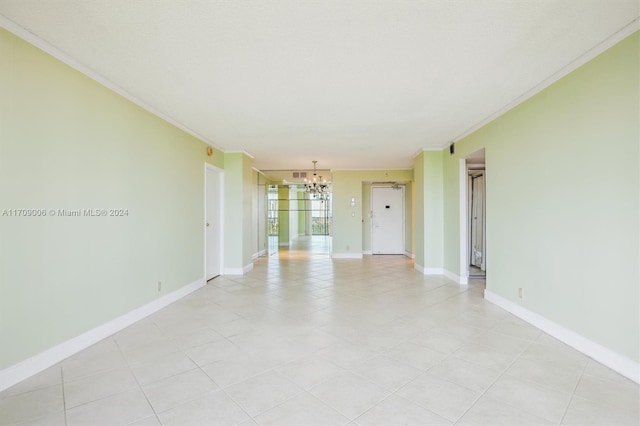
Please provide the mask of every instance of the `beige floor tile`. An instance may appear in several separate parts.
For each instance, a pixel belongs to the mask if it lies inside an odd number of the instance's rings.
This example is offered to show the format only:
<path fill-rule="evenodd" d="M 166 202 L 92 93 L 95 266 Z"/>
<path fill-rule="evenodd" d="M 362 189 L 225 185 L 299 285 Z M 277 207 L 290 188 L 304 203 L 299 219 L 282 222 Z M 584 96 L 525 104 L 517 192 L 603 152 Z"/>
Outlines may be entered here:
<path fill-rule="evenodd" d="M 453 422 L 463 415 L 469 407 L 473 404 L 480 394 L 461 386 L 435 377 L 428 374 L 424 374 L 399 390 L 397 394 Z"/>
<path fill-rule="evenodd" d="M 0 393 L 0 399 L 28 392 L 35 390 L 62 384 L 62 373 L 60 365 L 56 365 L 45 370 L 11 387 Z"/>
<path fill-rule="evenodd" d="M 248 378 L 259 374 L 273 367 L 258 355 L 254 355 L 245 353 L 240 353 L 236 355 L 207 365 L 201 368 L 219 387 L 226 387 L 244 380 Z"/>
<path fill-rule="evenodd" d="M 55 413 L 45 415 L 45 416 L 22 423 L 20 423 L 20 426 L 66 426 L 66 416 L 64 411 L 60 411 Z M 4 424 L 1 420 L 0 424 Z"/>
<path fill-rule="evenodd" d="M 39 389 L 0 399 L 0 421 L 4 424 L 13 424 L 27 421 L 37 419 L 46 415 L 58 412 L 64 409 L 62 385 L 55 385 L 55 386 Z"/>
<path fill-rule="evenodd" d="M 558 423 L 551 422 L 519 409 L 500 402 L 495 401 L 490 398 L 483 396 L 474 406 L 470 408 L 456 424 L 462 426 L 476 426 L 480 425 L 503 426 L 532 426 L 553 425 Z"/>
<path fill-rule="evenodd" d="M 405 399 L 395 395 L 392 395 L 381 402 L 356 419 L 357 424 L 364 426 L 412 425 L 452 425 L 450 421 Z"/>
<path fill-rule="evenodd" d="M 555 391 L 547 387 L 521 380 L 505 375 L 498 380 L 485 394 L 489 398 L 515 407 L 555 423 L 559 423 L 563 415 L 567 408 L 571 398 L 571 393 L 564 393 Z"/>
<path fill-rule="evenodd" d="M 303 425 L 307 426 L 344 425 L 348 423 L 348 419 L 315 397 L 305 392 L 297 395 L 283 403 L 257 416 L 255 419 L 260 425 L 269 425 L 296 426 Z"/>
<path fill-rule="evenodd" d="M 130 367 L 141 385 L 145 385 L 192 369 L 197 366 L 188 356 L 181 352 L 177 352 L 150 358 L 144 361 L 131 364 Z"/>
<path fill-rule="evenodd" d="M 411 342 L 419 345 L 424 346 L 442 353 L 449 354 L 455 351 L 465 345 L 468 341 L 444 333 L 432 330 L 429 330 L 418 335 L 411 339 Z"/>
<path fill-rule="evenodd" d="M 144 418 L 129 424 L 126 426 L 161 426 L 161 424 L 159 420 L 156 415 L 151 416 L 147 417 Z"/>
<path fill-rule="evenodd" d="M 164 412 L 158 413 L 158 417 L 164 426 L 177 426 L 230 425 L 239 424 L 251 419 L 241 408 L 221 390 L 216 390 L 202 397 L 179 406 Z"/>
<path fill-rule="evenodd" d="M 413 343 L 408 342 L 397 346 L 385 354 L 385 356 L 404 364 L 418 369 L 425 370 L 440 362 L 447 357 L 447 355 L 432 349 Z"/>
<path fill-rule="evenodd" d="M 71 380 L 90 375 L 121 367 L 126 367 L 126 361 L 114 339 L 106 339 L 65 360 L 61 363 L 64 380 Z"/>
<path fill-rule="evenodd" d="M 315 354 L 339 366 L 347 369 L 356 367 L 363 362 L 376 356 L 378 353 L 368 348 L 349 343 L 338 343 L 327 347 L 317 352 Z"/>
<path fill-rule="evenodd" d="M 276 371 L 289 379 L 298 385 L 307 390 L 318 384 L 339 374 L 345 371 L 344 369 L 329 361 L 317 356 L 306 356 L 278 367 Z"/>
<path fill-rule="evenodd" d="M 563 420 L 562 424 L 568 426 L 585 426 L 589 425 L 598 426 L 604 425 L 619 426 L 636 426 L 640 424 L 640 411 L 629 411 L 613 408 L 609 405 L 603 404 L 597 401 L 589 400 L 576 396 L 574 396 L 568 408 Z"/>
<path fill-rule="evenodd" d="M 130 389 L 138 388 L 138 384 L 133 374 L 129 368 L 125 367 L 100 373 L 70 381 L 65 380 L 64 385 L 64 390 L 65 404 L 67 409 L 112 395 L 118 394 Z"/>
<path fill-rule="evenodd" d="M 497 370 L 473 364 L 463 360 L 454 357 L 450 357 L 435 365 L 428 370 L 429 374 L 435 377 L 455 383 L 476 392 L 481 393 L 485 392 L 498 378 L 502 373 Z"/>
<path fill-rule="evenodd" d="M 143 387 L 143 390 L 152 406 L 157 413 L 174 407 L 189 400 L 196 398 L 219 388 L 202 370 L 195 368 L 195 369 L 163 379 Z"/>
<path fill-rule="evenodd" d="M 519 358 L 512 364 L 506 372 L 508 375 L 519 379 L 540 384 L 560 392 L 573 393 L 574 390 L 582 374 L 581 370 L 563 368 L 556 363 L 545 359 Z"/>
<path fill-rule="evenodd" d="M 583 375 L 575 391 L 575 396 L 605 405 L 617 410 L 627 413 L 634 414 L 640 413 L 640 387 L 636 384 L 615 382 L 604 380 L 591 376 Z"/>
<path fill-rule="evenodd" d="M 368 380 L 349 372 L 344 372 L 312 388 L 310 392 L 327 404 L 351 420 L 356 418 L 390 394 L 390 391 Z"/>
<path fill-rule="evenodd" d="M 366 361 L 365 361 L 357 367 L 351 370 L 357 374 L 364 377 L 389 390 L 394 391 L 418 376 L 423 373 L 423 370 L 413 367 L 385 356 L 378 356 Z"/>
<path fill-rule="evenodd" d="M 185 354 L 201 367 L 211 363 L 235 356 L 241 352 L 238 347 L 226 339 L 222 339 L 189 349 L 185 351 Z"/>
<path fill-rule="evenodd" d="M 95 426 L 102 425 L 128 424 L 153 415 L 153 411 L 142 391 L 138 389 L 134 389 L 126 392 L 95 401 L 67 410 L 67 425 L 70 426 L 80 425 L 84 426 L 89 425 Z"/>
<path fill-rule="evenodd" d="M 274 372 L 268 372 L 250 378 L 234 385 L 225 388 L 225 392 L 245 410 L 252 416 L 259 414 L 287 400 L 297 394 L 304 390 L 281 375 Z"/>

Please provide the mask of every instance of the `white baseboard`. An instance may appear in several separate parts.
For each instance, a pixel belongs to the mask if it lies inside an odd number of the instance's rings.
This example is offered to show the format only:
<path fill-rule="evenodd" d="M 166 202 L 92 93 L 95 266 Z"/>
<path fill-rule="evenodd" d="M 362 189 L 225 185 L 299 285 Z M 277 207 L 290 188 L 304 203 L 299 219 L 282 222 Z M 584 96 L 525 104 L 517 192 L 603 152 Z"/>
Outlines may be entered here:
<path fill-rule="evenodd" d="M 224 268 L 223 275 L 243 275 L 247 273 L 252 270 L 254 266 L 253 263 L 249 263 L 251 264 L 246 265 L 243 267 L 229 268 L 230 267 Z"/>
<path fill-rule="evenodd" d="M 372 255 L 372 250 L 363 250 L 363 255 Z"/>
<path fill-rule="evenodd" d="M 279 244 L 278 245 L 282 247 L 287 247 L 291 244 L 288 242 L 279 242 Z"/>
<path fill-rule="evenodd" d="M 467 285 L 468 281 L 467 277 L 462 277 L 448 270 L 444 269 L 443 274 L 448 278 L 452 280 L 461 285 Z"/>
<path fill-rule="evenodd" d="M 252 257 L 253 260 L 257 260 L 260 257 L 265 255 L 266 253 L 266 249 L 265 249 L 260 250 L 260 251 L 253 254 Z"/>
<path fill-rule="evenodd" d="M 337 259 L 362 259 L 364 254 L 360 253 L 333 253 L 332 252 L 331 257 Z"/>
<path fill-rule="evenodd" d="M 635 382 L 640 384 L 640 363 L 601 345 L 567 328 L 553 322 L 544 317 L 521 306 L 486 289 L 484 295 L 486 300 L 506 310 L 516 316 L 538 328 L 613 370 Z"/>
<path fill-rule="evenodd" d="M 412 258 L 410 259 L 415 259 L 415 255 L 416 254 L 412 253 L 405 251 L 404 254 L 406 257 Z"/>
<path fill-rule="evenodd" d="M 102 340 L 143 319 L 204 286 L 206 282 L 204 278 L 200 278 L 192 283 L 107 322 L 80 335 L 59 344 L 0 371 L 0 392 L 52 366 Z"/>

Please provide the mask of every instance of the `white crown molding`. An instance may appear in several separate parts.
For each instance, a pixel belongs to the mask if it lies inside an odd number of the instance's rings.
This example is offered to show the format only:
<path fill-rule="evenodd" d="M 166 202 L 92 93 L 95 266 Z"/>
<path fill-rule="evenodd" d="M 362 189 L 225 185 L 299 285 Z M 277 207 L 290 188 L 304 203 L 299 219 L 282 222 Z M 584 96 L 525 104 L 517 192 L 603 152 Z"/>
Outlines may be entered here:
<path fill-rule="evenodd" d="M 123 88 L 104 77 L 95 71 L 72 58 L 67 54 L 9 19 L 0 13 L 0 26 L 10 32 L 64 63 L 72 68 L 102 85 L 152 114 L 158 117 L 201 141 L 207 145 L 224 153 L 226 151 L 202 135 L 170 117 L 147 103 L 138 98 Z"/>
<path fill-rule="evenodd" d="M 231 151 L 226 151 L 223 153 L 228 154 L 242 154 L 248 157 L 253 160 L 256 158 L 247 152 L 248 151 L 242 150 L 233 150 Z"/>
<path fill-rule="evenodd" d="M 440 150 L 444 150 L 453 142 L 457 142 L 488 124 L 507 112 L 535 95 L 554 83 L 593 59 L 640 29 L 640 17 L 635 19 L 595 46 L 585 52 L 551 75 L 498 110 L 483 119 L 451 140 L 442 145 Z"/>
<path fill-rule="evenodd" d="M 14 365 L 0 371 L 0 392 L 52 366 L 102 340 L 143 319 L 206 285 L 206 281 L 203 277 L 183 287 L 105 323 L 80 335 L 52 347 Z"/>
<path fill-rule="evenodd" d="M 441 151 L 445 148 L 422 148 L 418 150 L 410 157 L 415 160 L 416 157 L 425 152 L 430 152 Z M 451 141 L 447 143 L 446 147 L 451 144 Z"/>
<path fill-rule="evenodd" d="M 538 328 L 613 370 L 635 382 L 640 384 L 640 363 L 633 360 L 579 334 L 517 304 L 489 290 L 485 290 L 484 295 L 486 300 L 506 310 L 516 316 Z"/>
<path fill-rule="evenodd" d="M 367 169 L 332 169 L 329 171 L 334 172 L 375 172 L 384 171 L 388 172 L 399 171 L 409 171 L 414 169 L 412 168 L 369 168 Z"/>

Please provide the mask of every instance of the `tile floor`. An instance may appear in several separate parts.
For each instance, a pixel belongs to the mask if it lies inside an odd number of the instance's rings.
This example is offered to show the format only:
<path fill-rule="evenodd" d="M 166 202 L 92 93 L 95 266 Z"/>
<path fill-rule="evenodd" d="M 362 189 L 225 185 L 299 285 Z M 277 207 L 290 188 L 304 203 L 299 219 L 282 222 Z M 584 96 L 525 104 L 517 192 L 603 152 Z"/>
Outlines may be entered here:
<path fill-rule="evenodd" d="M 445 425 L 639 425 L 639 386 L 484 300 L 482 280 L 463 288 L 443 277 L 424 276 L 414 270 L 412 260 L 399 256 L 370 256 L 360 260 L 335 260 L 308 250 L 310 241 L 302 238 L 297 245 L 274 256 L 258 260 L 249 275 L 217 278 L 196 292 L 140 322 L 0 394 L 0 424 L 49 425 L 379 425 L 402 424 Z"/>

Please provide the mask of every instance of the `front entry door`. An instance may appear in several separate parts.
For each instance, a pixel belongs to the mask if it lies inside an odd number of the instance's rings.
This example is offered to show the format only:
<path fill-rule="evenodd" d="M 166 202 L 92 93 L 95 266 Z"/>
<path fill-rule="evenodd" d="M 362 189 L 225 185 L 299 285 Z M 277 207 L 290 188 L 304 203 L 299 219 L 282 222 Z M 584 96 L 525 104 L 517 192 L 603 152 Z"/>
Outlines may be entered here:
<path fill-rule="evenodd" d="M 372 254 L 404 254 L 404 186 L 397 186 L 391 187 L 372 187 L 372 210 L 371 214 L 372 232 L 371 234 Z"/>

